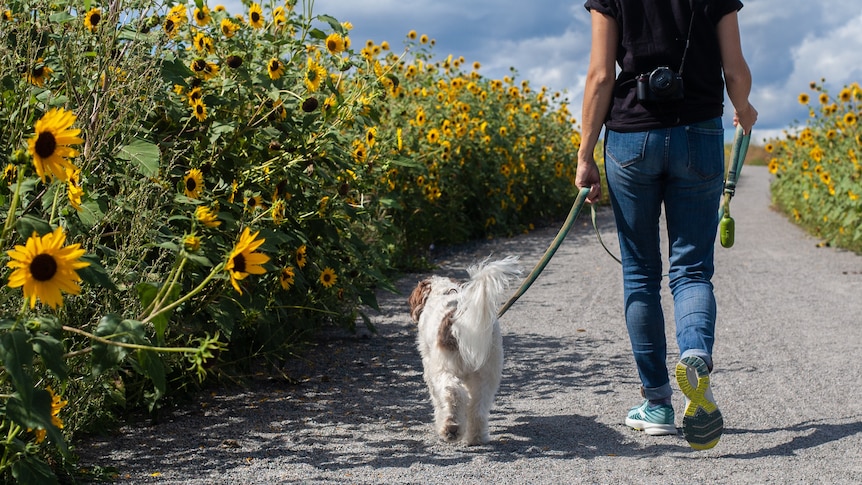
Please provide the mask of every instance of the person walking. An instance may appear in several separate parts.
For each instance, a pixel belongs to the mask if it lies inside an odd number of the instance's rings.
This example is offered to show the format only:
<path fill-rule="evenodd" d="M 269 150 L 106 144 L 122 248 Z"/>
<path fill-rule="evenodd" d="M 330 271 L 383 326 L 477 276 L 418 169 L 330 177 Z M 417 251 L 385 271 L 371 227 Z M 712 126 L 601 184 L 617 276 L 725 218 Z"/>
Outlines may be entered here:
<path fill-rule="evenodd" d="M 749 99 L 752 81 L 750 70 L 742 52 L 738 20 L 739 0 L 586 0 L 585 5 L 591 16 L 592 43 L 582 111 L 582 143 L 579 149 L 576 186 L 590 188 L 587 202 L 596 204 L 601 198 L 600 173 L 593 155 L 603 124 L 606 128 L 604 140 L 606 178 L 621 250 L 625 320 L 640 381 L 643 402 L 629 411 L 625 419 L 626 425 L 651 435 L 677 434 L 667 362 L 667 344 L 660 296 L 663 263 L 660 252 L 659 218 L 664 206 L 669 252 L 668 284 L 673 298 L 676 335 L 680 356 L 674 375 L 685 398 L 682 434 L 693 449 L 709 449 L 717 445 L 725 424 L 710 387 L 715 336 L 716 304 L 711 279 L 714 273 L 714 251 L 724 174 L 724 133 L 722 121 L 725 88 L 734 109 L 733 123 L 749 133 L 758 116 Z"/>

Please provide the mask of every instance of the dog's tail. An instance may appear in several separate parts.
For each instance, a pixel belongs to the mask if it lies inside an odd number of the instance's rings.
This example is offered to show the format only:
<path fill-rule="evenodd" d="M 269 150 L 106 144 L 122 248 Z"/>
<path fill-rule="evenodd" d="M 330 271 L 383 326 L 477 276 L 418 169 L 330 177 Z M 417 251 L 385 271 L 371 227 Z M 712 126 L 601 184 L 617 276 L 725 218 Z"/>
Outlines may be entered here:
<path fill-rule="evenodd" d="M 488 358 L 492 344 L 492 335 L 497 310 L 512 279 L 521 274 L 517 256 L 509 256 L 504 259 L 488 263 L 487 259 L 478 265 L 471 266 L 467 269 L 470 279 L 462 288 L 459 295 L 458 309 L 453 320 L 452 333 L 457 341 L 460 354 L 467 368 L 471 370 L 478 370 Z"/>

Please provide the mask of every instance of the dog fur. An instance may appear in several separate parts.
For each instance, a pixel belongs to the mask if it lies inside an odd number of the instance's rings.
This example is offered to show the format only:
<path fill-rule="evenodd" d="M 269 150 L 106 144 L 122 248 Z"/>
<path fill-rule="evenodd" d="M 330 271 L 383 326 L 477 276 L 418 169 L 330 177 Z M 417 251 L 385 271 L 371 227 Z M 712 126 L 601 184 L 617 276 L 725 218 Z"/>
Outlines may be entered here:
<path fill-rule="evenodd" d="M 462 283 L 449 278 L 434 276 L 422 280 L 411 293 L 409 300 L 411 318 L 418 324 L 418 346 L 423 362 L 423 376 L 429 390 L 434 409 L 436 433 L 445 440 L 452 442 L 463 439 L 469 446 L 490 442 L 488 422 L 491 407 L 502 377 L 503 359 L 502 337 L 497 315 L 502 298 L 512 279 L 521 274 L 516 255 L 501 260 L 490 262 L 486 260 L 467 269 L 470 279 Z"/>

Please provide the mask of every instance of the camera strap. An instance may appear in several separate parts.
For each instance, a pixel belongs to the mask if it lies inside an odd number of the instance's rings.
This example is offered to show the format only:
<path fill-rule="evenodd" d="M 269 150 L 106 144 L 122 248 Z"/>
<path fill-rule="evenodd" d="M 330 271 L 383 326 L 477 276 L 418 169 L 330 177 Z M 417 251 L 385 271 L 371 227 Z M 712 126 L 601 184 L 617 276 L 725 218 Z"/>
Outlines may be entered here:
<path fill-rule="evenodd" d="M 691 15 L 684 49 L 680 65 L 679 72 L 680 76 L 683 74 L 685 61 L 688 50 L 689 49 L 694 20 L 695 14 L 695 6 L 699 6 L 701 2 L 697 0 L 690 0 L 689 3 L 691 7 Z"/>

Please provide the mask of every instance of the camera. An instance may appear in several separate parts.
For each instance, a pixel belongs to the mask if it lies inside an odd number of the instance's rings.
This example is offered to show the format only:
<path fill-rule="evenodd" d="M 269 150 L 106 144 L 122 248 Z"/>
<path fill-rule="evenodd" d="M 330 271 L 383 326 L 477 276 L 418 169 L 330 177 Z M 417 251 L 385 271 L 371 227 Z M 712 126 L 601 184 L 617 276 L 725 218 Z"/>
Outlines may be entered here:
<path fill-rule="evenodd" d="M 638 100 L 642 102 L 646 101 L 657 102 L 682 100 L 684 98 L 683 81 L 682 76 L 669 68 L 669 67 L 663 66 L 657 68 L 650 72 L 639 75 L 636 79 L 637 83 L 637 94 Z"/>

